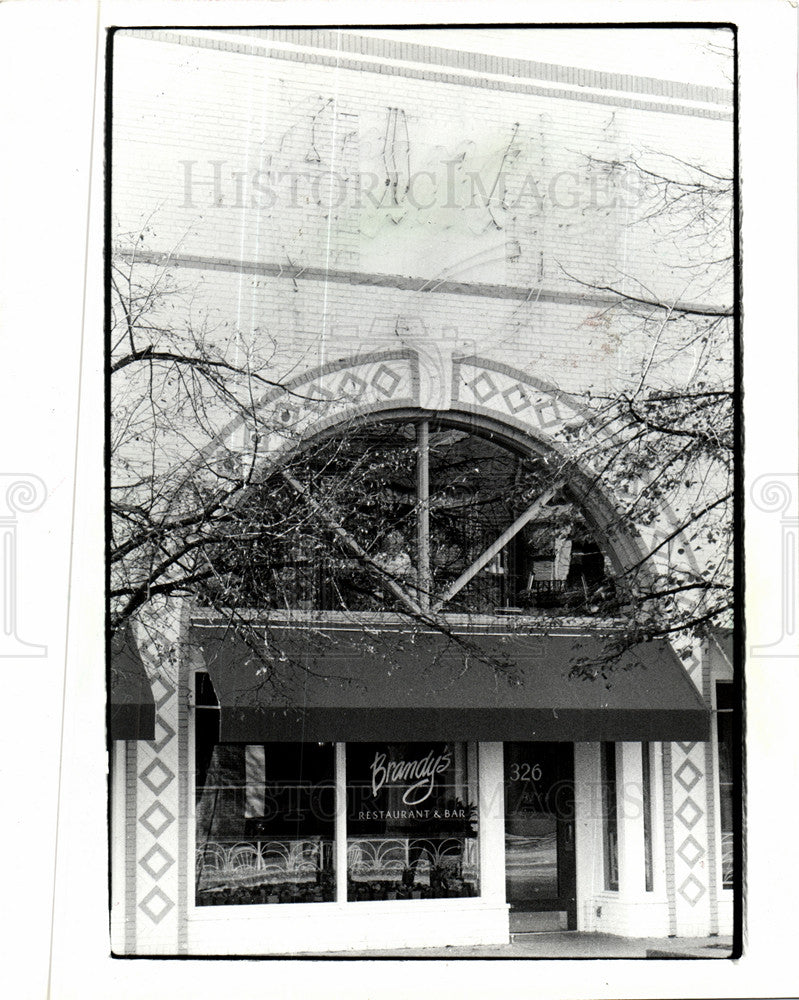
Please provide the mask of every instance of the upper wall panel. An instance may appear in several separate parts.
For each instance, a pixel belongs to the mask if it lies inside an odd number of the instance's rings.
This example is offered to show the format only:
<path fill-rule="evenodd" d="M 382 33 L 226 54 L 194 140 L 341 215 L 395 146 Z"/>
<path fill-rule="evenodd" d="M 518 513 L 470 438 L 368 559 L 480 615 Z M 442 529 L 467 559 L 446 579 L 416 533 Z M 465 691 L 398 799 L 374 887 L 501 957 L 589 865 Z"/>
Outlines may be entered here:
<path fill-rule="evenodd" d="M 608 167 L 638 157 L 672 170 L 682 160 L 723 176 L 731 171 L 732 129 L 728 107 L 655 93 L 603 92 L 592 86 L 496 76 L 497 88 L 467 68 L 393 66 L 354 53 L 334 54 L 230 36 L 224 44 L 201 34 L 168 40 L 121 32 L 115 38 L 113 73 L 113 222 L 118 232 L 137 233 L 145 227 L 149 249 L 193 256 L 418 278 L 574 290 L 579 282 L 651 288 L 661 298 L 724 300 L 730 290 L 723 284 L 685 285 L 685 254 L 705 252 L 644 219 L 654 207 L 631 172 Z M 698 87 L 693 97 L 713 95 Z"/>

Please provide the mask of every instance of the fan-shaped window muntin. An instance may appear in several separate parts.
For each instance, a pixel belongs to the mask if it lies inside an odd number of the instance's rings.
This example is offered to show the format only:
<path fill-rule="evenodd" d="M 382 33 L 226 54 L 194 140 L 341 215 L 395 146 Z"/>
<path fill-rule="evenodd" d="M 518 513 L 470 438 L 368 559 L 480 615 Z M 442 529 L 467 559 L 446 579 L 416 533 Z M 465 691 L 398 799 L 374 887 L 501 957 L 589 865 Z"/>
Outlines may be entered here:
<path fill-rule="evenodd" d="M 607 560 L 569 483 L 562 480 L 545 457 L 512 446 L 493 431 L 439 419 L 413 418 L 374 420 L 331 433 L 296 450 L 253 487 L 233 513 L 218 545 L 207 557 L 214 573 L 200 596 L 212 605 L 257 608 L 363 611 L 407 610 L 410 605 L 435 611 L 486 614 L 508 611 L 594 613 L 611 605 L 614 591 Z"/>

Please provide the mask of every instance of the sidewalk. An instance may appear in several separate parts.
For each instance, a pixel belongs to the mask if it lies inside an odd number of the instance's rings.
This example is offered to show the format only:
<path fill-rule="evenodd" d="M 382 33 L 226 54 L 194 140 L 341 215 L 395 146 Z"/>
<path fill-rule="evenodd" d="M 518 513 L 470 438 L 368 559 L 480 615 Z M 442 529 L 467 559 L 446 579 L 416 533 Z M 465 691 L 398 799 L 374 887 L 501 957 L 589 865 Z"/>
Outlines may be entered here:
<path fill-rule="evenodd" d="M 675 959 L 685 958 L 724 959 L 730 957 L 732 942 L 730 937 L 689 938 L 628 938 L 605 934 L 554 931 L 512 934 L 512 942 L 505 945 L 452 947 L 421 949 L 372 950 L 355 953 L 326 953 L 317 957 L 327 958 L 368 959 L 384 958 L 409 959 L 451 959 L 464 958 L 487 959 L 567 959 L 648 958 Z"/>

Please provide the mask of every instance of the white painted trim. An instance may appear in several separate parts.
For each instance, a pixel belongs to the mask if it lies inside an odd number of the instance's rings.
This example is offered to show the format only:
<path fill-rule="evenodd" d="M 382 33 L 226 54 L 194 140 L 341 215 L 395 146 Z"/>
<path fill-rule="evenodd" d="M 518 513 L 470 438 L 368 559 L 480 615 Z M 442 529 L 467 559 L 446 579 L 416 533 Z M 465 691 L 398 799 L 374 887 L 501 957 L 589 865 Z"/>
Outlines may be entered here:
<path fill-rule="evenodd" d="M 111 801 L 110 823 L 111 889 L 111 907 L 110 926 L 112 951 L 117 954 L 125 954 L 125 932 L 126 852 L 126 742 L 114 740 L 111 744 L 111 750 L 109 756 L 109 770 Z"/>
<path fill-rule="evenodd" d="M 428 62 L 391 56 L 377 58 L 374 53 L 365 53 L 349 50 L 341 51 L 325 46 L 232 34 L 226 31 L 203 31 L 199 33 L 189 25 L 176 28 L 161 29 L 164 34 L 171 32 L 194 43 L 197 48 L 208 48 L 208 40 L 229 45 L 237 45 L 239 54 L 246 48 L 252 51 L 248 54 L 272 57 L 289 54 L 302 54 L 311 59 L 329 59 L 334 56 L 352 65 L 346 67 L 350 72 L 376 71 L 377 65 L 388 65 L 399 71 L 396 75 L 401 76 L 403 70 L 425 74 L 443 74 L 460 78 L 454 81 L 456 85 L 489 80 L 500 82 L 515 89 L 520 86 L 520 78 L 505 73 L 463 66 L 454 66 L 447 62 Z M 541 89 L 537 97 L 554 95 L 555 99 L 585 101 L 589 96 L 614 98 L 637 99 L 645 105 L 638 110 L 656 112 L 662 108 L 674 108 L 683 114 L 690 114 L 695 107 L 717 112 L 721 109 L 729 114 L 731 105 L 723 104 L 717 99 L 704 100 L 680 95 L 654 94 L 629 86 L 614 87 L 609 84 L 577 84 L 564 80 L 549 79 L 542 75 L 525 73 L 521 78 L 521 86 L 534 86 Z M 130 33 L 137 29 L 127 29 L 127 37 L 143 42 L 151 39 Z M 160 41 L 177 41 L 168 37 Z M 680 85 L 680 81 L 664 81 Z M 709 87 L 710 91 L 721 88 Z"/>
<path fill-rule="evenodd" d="M 346 743 L 335 743 L 334 776 L 336 792 L 334 824 L 335 898 L 337 904 L 346 901 L 348 872 L 348 851 L 346 814 L 347 808 L 346 767 Z"/>
<path fill-rule="evenodd" d="M 502 742 L 482 742 L 478 748 L 478 782 L 479 810 L 478 835 L 480 870 L 480 898 L 484 903 L 503 906 L 507 912 L 505 880 L 505 816 L 504 793 L 504 748 Z"/>
<path fill-rule="evenodd" d="M 478 897 L 449 898 L 409 900 L 377 900 L 272 904 L 235 904 L 228 906 L 213 906 L 197 907 L 193 917 L 194 922 L 214 923 L 223 916 L 226 922 L 261 920 L 266 924 L 287 919 L 303 919 L 314 914 L 318 916 L 324 914 L 332 919 L 352 914 L 401 913 L 413 915 L 418 912 L 445 910 L 449 912 L 470 912 L 487 908 L 484 900 Z"/>
<path fill-rule="evenodd" d="M 190 920 L 188 930 L 188 952 L 195 955 L 253 954 L 258 955 L 340 952 L 383 948 L 422 947 L 482 944 L 505 944 L 508 940 L 508 912 L 506 906 L 492 906 L 477 898 L 453 900 L 379 901 L 343 904 L 288 904 L 271 907 L 207 907 L 208 913 Z M 237 914 L 219 911 L 240 910 Z"/>
<path fill-rule="evenodd" d="M 577 876 L 577 930 L 618 934 L 631 937 L 668 936 L 668 902 L 665 883 L 665 848 L 663 794 L 663 774 L 659 759 L 659 744 L 652 744 L 653 855 L 654 891 L 647 892 L 645 886 L 645 859 L 642 802 L 642 760 L 640 743 L 617 744 L 617 802 L 619 833 L 619 890 L 605 890 L 604 885 L 603 815 L 601 772 L 601 743 L 575 743 L 575 821 Z M 629 796 L 625 811 L 624 781 L 637 783 L 637 792 Z"/>
<path fill-rule="evenodd" d="M 644 838 L 642 744 L 637 742 L 622 742 L 616 744 L 616 771 L 619 873 L 619 897 L 627 899 L 647 898 L 645 887 L 645 855 Z"/>
<path fill-rule="evenodd" d="M 576 869 L 577 927 L 579 931 L 594 930 L 594 900 L 603 887 L 602 808 L 601 793 L 600 744 L 595 742 L 579 742 L 574 744 L 575 853 Z"/>

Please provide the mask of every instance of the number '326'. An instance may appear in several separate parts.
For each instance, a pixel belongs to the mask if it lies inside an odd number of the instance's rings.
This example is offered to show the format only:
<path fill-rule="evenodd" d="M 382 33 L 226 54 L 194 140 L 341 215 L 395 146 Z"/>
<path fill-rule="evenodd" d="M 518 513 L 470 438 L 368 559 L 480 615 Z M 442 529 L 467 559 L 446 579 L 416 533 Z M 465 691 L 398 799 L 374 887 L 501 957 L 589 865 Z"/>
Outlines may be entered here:
<path fill-rule="evenodd" d="M 521 763 L 523 764 L 513 763 L 510 768 L 510 781 L 539 781 L 542 776 L 542 771 L 539 764 Z"/>

